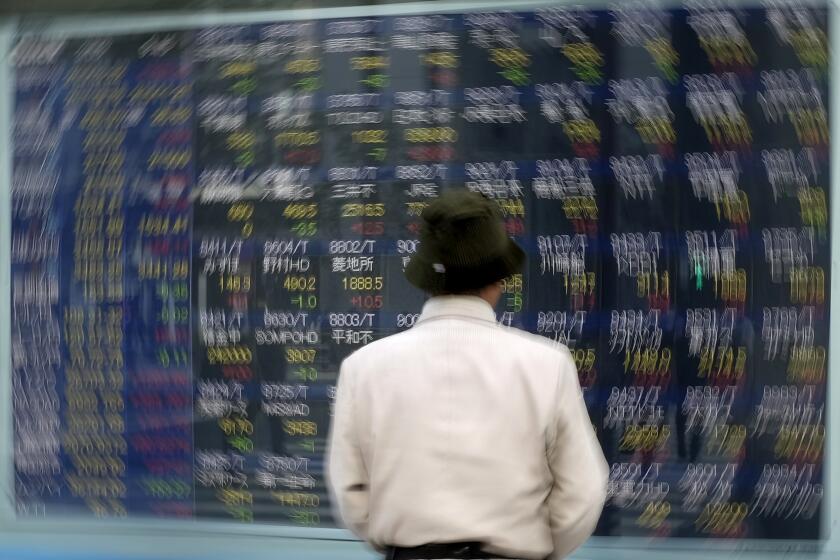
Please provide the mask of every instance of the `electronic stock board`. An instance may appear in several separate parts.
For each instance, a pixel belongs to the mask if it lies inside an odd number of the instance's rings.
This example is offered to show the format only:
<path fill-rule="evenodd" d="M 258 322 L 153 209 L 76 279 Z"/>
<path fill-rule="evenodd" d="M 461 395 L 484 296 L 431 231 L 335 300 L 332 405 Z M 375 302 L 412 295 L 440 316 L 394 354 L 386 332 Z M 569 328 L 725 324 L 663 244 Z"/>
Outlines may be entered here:
<path fill-rule="evenodd" d="M 508 231 L 528 252 L 526 271 L 507 280 L 497 319 L 568 345 L 574 357 L 591 417 L 611 467 L 609 495 L 597 535 L 819 539 L 823 499 L 830 245 L 827 9 L 774 3 L 738 9 L 698 2 L 667 10 L 640 3 L 592 12 L 577 8 L 266 23 L 87 38 L 21 37 L 15 49 L 11 274 L 16 507 L 20 516 L 156 517 L 218 519 L 306 526 L 335 526 L 323 477 L 325 445 L 340 360 L 369 341 L 413 327 L 425 297 L 403 279 L 403 269 L 417 247 L 421 211 L 437 195 L 451 188 L 475 189 L 498 202 Z"/>

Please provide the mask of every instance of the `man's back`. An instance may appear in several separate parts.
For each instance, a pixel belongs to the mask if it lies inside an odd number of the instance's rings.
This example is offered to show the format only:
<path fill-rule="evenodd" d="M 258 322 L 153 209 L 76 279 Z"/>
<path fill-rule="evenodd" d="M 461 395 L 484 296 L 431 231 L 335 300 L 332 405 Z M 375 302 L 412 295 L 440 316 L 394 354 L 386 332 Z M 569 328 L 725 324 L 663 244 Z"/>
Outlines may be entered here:
<path fill-rule="evenodd" d="M 408 547 L 437 542 L 483 542 L 486 550 L 514 557 L 543 558 L 555 550 L 562 554 L 577 547 L 590 533 L 604 499 L 607 470 L 582 404 L 573 361 L 566 349 L 526 333 L 497 325 L 490 306 L 478 298 L 458 296 L 431 299 L 417 324 L 412 330 L 371 344 L 344 361 L 339 390 L 345 397 L 336 410 L 335 424 L 341 427 L 332 439 L 332 455 L 355 453 L 367 482 L 365 504 L 356 509 L 353 498 L 337 496 L 349 525 L 378 548 L 393 545 Z M 338 492 L 354 484 L 354 475 L 331 469 L 331 479 Z"/>

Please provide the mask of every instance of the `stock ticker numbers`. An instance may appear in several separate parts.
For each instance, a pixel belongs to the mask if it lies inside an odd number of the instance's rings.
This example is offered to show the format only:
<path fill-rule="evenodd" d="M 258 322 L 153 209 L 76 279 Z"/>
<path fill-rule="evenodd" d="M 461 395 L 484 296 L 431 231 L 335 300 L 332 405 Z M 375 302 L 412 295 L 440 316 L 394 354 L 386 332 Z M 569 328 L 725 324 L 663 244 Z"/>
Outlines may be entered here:
<path fill-rule="evenodd" d="M 18 44 L 13 199 L 14 246 L 13 327 L 16 436 L 16 489 L 20 514 L 47 515 L 83 507 L 97 517 L 124 517 L 130 514 L 192 516 L 192 387 L 190 366 L 189 247 L 190 232 L 188 192 L 192 181 L 192 85 L 178 34 L 153 37 L 22 43 Z"/>
<path fill-rule="evenodd" d="M 771 2 L 761 9 L 732 9 L 699 0 L 670 11 L 639 3 L 597 12 L 558 7 L 529 12 L 438 14 L 228 26 L 135 36 L 70 39 L 22 36 L 15 52 L 12 238 L 12 351 L 17 512 L 23 517 L 86 511 L 97 517 L 160 516 L 334 527 L 324 476 L 324 456 L 340 362 L 359 346 L 415 325 L 424 299 L 402 276 L 418 246 L 421 211 L 445 190 L 462 186 L 496 200 L 507 231 L 529 254 L 525 271 L 505 280 L 497 314 L 500 324 L 523 328 L 570 347 L 593 423 L 611 465 L 609 496 L 597 535 L 817 539 L 823 506 L 829 287 L 828 39 L 826 9 Z"/>

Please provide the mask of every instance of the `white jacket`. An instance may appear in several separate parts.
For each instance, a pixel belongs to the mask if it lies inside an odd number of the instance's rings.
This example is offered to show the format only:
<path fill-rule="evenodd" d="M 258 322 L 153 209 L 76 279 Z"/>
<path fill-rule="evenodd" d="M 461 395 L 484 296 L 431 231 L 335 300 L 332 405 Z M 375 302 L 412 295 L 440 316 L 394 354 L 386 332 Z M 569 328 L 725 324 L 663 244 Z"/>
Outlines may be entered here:
<path fill-rule="evenodd" d="M 479 297 L 448 296 L 429 299 L 413 329 L 369 344 L 348 357 L 341 366 L 328 453 L 328 481 L 341 517 L 350 529 L 378 550 L 390 545 L 408 547 L 432 543 L 481 541 L 487 551 L 524 559 L 563 558 L 583 543 L 592 533 L 605 501 L 608 469 L 585 408 L 573 360 L 567 349 L 546 339 L 497 324 L 492 307 Z"/>

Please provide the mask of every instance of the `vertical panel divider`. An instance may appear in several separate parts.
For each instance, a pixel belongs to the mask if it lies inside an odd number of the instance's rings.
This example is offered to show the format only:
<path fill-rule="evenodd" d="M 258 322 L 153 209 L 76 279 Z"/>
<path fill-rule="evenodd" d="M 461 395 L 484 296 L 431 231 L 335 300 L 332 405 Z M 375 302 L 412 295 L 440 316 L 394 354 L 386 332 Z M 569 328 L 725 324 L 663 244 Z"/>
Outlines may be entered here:
<path fill-rule="evenodd" d="M 824 470 L 827 475 L 824 483 L 827 490 L 828 501 L 825 505 L 826 512 L 823 518 L 823 531 L 827 538 L 826 551 L 830 554 L 840 550 L 840 534 L 837 529 L 840 524 L 840 486 L 837 479 L 840 462 L 840 443 L 836 435 L 840 429 L 840 416 L 836 408 L 840 402 L 840 385 L 838 379 L 840 332 L 838 332 L 838 313 L 840 313 L 840 300 L 837 296 L 840 292 L 840 232 L 834 215 L 840 207 L 840 184 L 836 170 L 832 168 L 830 178 L 829 220 L 831 240 L 831 263 L 829 341 L 830 339 L 827 381 L 828 385 L 827 411 L 828 434 L 835 434 L 827 439 L 826 462 Z M 837 0 L 833 0 L 828 4 L 829 46 L 831 75 L 836 76 L 840 68 L 840 60 L 836 54 L 837 34 L 840 29 Z M 838 93 L 835 83 L 829 83 L 830 135 L 834 135 L 840 125 L 840 114 L 838 114 Z M 831 144 L 831 161 L 836 162 L 840 156 L 840 146 L 834 140 Z"/>
<path fill-rule="evenodd" d="M 11 388 L 11 360 L 10 347 L 11 295 L 10 290 L 11 200 L 12 108 L 13 104 L 11 58 L 13 37 L 16 23 L 12 18 L 5 19 L 0 18 L 0 528 L 6 520 L 14 519 L 13 435 L 13 422 Z"/>

